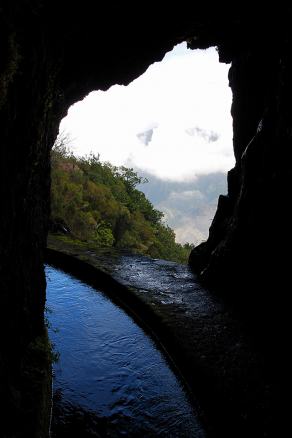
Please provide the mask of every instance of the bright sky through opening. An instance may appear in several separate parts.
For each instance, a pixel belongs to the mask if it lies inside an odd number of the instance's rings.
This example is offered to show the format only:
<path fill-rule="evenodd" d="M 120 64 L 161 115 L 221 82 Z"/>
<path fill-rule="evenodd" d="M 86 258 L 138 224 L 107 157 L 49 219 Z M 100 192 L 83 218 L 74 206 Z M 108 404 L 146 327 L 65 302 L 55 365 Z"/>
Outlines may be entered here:
<path fill-rule="evenodd" d="M 228 65 L 219 63 L 216 48 L 192 51 L 184 43 L 175 47 L 172 52 L 167 53 L 162 62 L 151 65 L 145 73 L 126 87 L 115 85 L 105 92 L 95 91 L 69 109 L 67 117 L 61 123 L 60 131 L 69 134 L 74 151 L 78 156 L 91 153 L 100 154 L 100 159 L 116 165 L 124 165 L 146 171 L 160 178 L 176 181 L 192 180 L 198 176 L 216 172 L 226 172 L 234 165 L 234 157 L 232 148 L 231 91 L 228 86 Z"/>

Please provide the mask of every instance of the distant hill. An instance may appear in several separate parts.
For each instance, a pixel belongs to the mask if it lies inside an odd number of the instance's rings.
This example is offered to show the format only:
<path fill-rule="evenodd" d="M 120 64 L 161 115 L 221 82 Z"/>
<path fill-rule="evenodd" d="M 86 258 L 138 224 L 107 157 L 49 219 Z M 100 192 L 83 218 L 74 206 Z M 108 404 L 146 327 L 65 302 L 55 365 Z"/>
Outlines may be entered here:
<path fill-rule="evenodd" d="M 148 199 L 153 203 L 154 207 L 160 210 L 164 213 L 164 217 L 169 226 L 175 231 L 177 241 L 181 243 L 190 242 L 197 244 L 208 238 L 208 231 L 216 210 L 219 195 L 227 192 L 227 179 L 225 173 L 213 173 L 206 175 L 198 176 L 195 180 L 184 182 L 163 180 L 139 169 L 134 169 L 149 180 L 148 184 L 140 185 L 136 187 L 143 191 Z"/>

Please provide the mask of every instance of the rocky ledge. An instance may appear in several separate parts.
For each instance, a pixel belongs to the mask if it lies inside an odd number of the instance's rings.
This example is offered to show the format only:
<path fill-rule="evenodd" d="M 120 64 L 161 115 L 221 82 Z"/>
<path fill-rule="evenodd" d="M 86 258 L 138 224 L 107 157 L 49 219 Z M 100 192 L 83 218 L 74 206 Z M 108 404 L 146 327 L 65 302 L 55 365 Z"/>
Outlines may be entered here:
<path fill-rule="evenodd" d="M 152 332 L 171 358 L 200 404 L 204 423 L 211 436 L 238 437 L 270 437 L 279 436 L 281 422 L 277 396 L 279 388 L 271 365 L 265 358 L 251 332 L 235 313 L 214 295 L 199 284 L 197 278 L 187 266 L 143 256 L 110 250 L 95 250 L 56 236 L 48 236 L 47 262 L 72 273 L 96 287 L 104 289 L 107 293 Z"/>

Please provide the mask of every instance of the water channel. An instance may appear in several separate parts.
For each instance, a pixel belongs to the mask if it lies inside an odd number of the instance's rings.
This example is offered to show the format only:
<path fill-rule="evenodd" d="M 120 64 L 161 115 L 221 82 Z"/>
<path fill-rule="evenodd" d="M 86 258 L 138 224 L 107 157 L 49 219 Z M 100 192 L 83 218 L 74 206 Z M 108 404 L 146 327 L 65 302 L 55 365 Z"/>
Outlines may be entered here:
<path fill-rule="evenodd" d="M 82 438 L 93 437 L 184 437 L 202 438 L 206 436 L 197 414 L 193 407 L 182 383 L 170 367 L 167 359 L 154 342 L 123 310 L 113 303 L 102 291 L 97 290 L 62 271 L 47 265 L 46 269 L 47 283 L 47 315 L 50 338 L 59 357 L 54 365 L 52 434 L 53 438 L 63 438 L 75 436 Z"/>

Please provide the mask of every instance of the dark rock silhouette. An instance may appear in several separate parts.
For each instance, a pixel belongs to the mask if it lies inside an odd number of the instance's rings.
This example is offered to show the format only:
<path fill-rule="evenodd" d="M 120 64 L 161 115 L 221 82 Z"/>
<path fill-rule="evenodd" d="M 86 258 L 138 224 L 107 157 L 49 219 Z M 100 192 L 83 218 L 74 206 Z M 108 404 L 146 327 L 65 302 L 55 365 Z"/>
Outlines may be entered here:
<path fill-rule="evenodd" d="M 43 268 L 43 257 L 48 226 L 50 177 L 49 152 L 57 133 L 59 123 L 70 105 L 94 89 L 106 89 L 113 84 L 127 84 L 145 71 L 150 64 L 160 59 L 176 44 L 186 39 L 193 49 L 217 45 L 221 62 L 231 62 L 230 81 L 233 93 L 234 147 L 236 166 L 228 175 L 229 196 L 220 198 L 217 213 L 212 224 L 208 241 L 194 250 L 189 262 L 205 281 L 223 291 L 237 303 L 245 315 L 264 316 L 259 324 L 271 344 L 270 357 L 279 364 L 280 346 L 285 334 L 288 269 L 286 250 L 289 246 L 291 228 L 286 207 L 290 195 L 289 186 L 291 143 L 291 7 L 274 6 L 245 8 L 196 4 L 193 10 L 186 5 L 160 10 L 151 8 L 147 1 L 129 6 L 124 2 L 98 4 L 95 10 L 93 2 L 72 3 L 29 0 L 0 3 L 0 130 L 1 134 L 0 167 L 1 212 L 0 221 L 0 257 L 1 325 L 0 386 L 2 406 L 1 436 L 46 436 L 47 423 L 45 414 L 48 408 L 45 395 L 45 379 L 34 391 L 27 381 L 32 360 L 30 352 L 44 335 L 45 278 Z"/>

